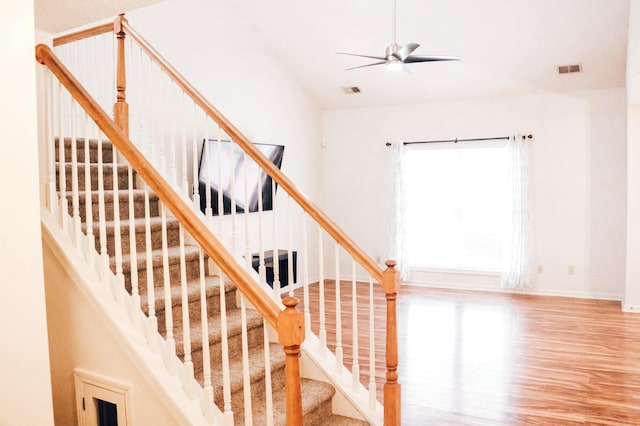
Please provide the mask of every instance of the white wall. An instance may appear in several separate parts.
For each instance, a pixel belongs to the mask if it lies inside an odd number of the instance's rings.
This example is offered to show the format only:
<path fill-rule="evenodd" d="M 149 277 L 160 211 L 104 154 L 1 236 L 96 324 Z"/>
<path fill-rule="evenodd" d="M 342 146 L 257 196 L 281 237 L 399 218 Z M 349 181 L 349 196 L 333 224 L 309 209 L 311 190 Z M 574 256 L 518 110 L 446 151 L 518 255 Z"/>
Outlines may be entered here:
<path fill-rule="evenodd" d="M 640 223 L 639 219 L 640 213 L 640 105 L 628 105 L 628 188 L 627 192 L 628 200 L 627 215 L 629 219 L 627 225 L 626 282 L 624 305 L 625 310 L 634 311 L 640 311 Z"/>
<path fill-rule="evenodd" d="M 68 272 L 69 265 L 60 262 L 50 247 L 44 244 L 44 260 L 51 360 L 51 372 L 55 421 L 55 425 L 68 425 L 79 424 L 76 414 L 76 400 L 74 378 L 74 369 L 78 368 L 94 374 L 129 386 L 131 425 L 159 425 L 164 424 L 185 425 L 190 423 L 176 410 L 172 410 L 173 405 L 170 399 L 163 394 L 160 386 L 145 375 L 145 370 L 135 363 L 136 358 L 128 352 L 123 338 L 113 331 L 113 326 L 109 326 L 110 319 L 96 307 L 96 303 L 79 288 L 87 284 L 74 282 L 74 276 Z"/>
<path fill-rule="evenodd" d="M 3 160 L 0 183 L 0 191 L 4 200 L 0 223 L 0 286 L 2 290 L 0 305 L 0 339 L 2 346 L 0 353 L 0 425 L 52 425 L 53 421 L 45 304 L 39 211 L 38 166 L 36 115 L 33 2 L 4 2 L 0 8 L 0 54 L 3 58 L 0 70 L 0 126 L 4 139 L 0 146 L 0 156 Z"/>
<path fill-rule="evenodd" d="M 441 102 L 362 109 L 327 111 L 323 114 L 323 140 L 327 146 L 323 151 L 323 206 L 369 254 L 385 258 L 388 254 L 388 233 L 390 217 L 390 153 L 383 143 L 389 141 L 399 141 L 503 136 L 515 133 L 532 133 L 535 138 L 533 144 L 535 215 L 535 262 L 545 268 L 533 290 L 544 293 L 613 298 L 621 298 L 624 291 L 626 185 L 626 102 L 624 89 L 609 89 L 584 92 Z M 483 277 L 475 285 L 497 287 L 497 280 Z M 460 276 L 440 277 L 431 278 L 465 285 Z M 568 265 L 574 265 L 576 274 L 568 275 Z"/>

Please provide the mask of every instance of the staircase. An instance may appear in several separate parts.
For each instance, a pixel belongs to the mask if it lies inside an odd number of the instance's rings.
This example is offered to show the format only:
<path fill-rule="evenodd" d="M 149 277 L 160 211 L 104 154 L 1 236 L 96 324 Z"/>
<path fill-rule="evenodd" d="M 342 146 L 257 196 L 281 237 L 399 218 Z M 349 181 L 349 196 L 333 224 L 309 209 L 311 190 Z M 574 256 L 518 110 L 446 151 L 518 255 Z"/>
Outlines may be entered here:
<path fill-rule="evenodd" d="M 157 329 L 166 340 L 175 342 L 175 354 L 185 362 L 183 318 L 188 318 L 190 334 L 190 356 L 196 381 L 205 387 L 204 348 L 208 346 L 214 402 L 223 411 L 225 407 L 223 388 L 223 335 L 221 313 L 225 312 L 229 360 L 230 402 L 235 424 L 245 424 L 244 383 L 242 357 L 242 313 L 239 305 L 240 297 L 234 285 L 226 278 L 209 273 L 210 264 L 206 256 L 200 256 L 200 249 L 197 245 L 181 243 L 179 222 L 173 217 L 162 217 L 162 204 L 154 193 L 148 193 L 148 208 L 145 199 L 145 190 L 136 187 L 136 178 L 129 179 L 129 167 L 120 164 L 114 174 L 113 167 L 102 164 L 104 193 L 104 218 L 100 217 L 100 196 L 98 191 L 85 191 L 85 182 L 89 182 L 92 188 L 99 188 L 99 162 L 111 164 L 113 160 L 113 146 L 107 141 L 102 141 L 100 151 L 97 140 L 64 138 L 60 147 L 60 139 L 55 142 L 56 174 L 57 188 L 73 188 L 75 179 L 78 187 L 78 213 L 82 223 L 82 230 L 86 235 L 88 223 L 104 223 L 104 232 L 96 233 L 95 250 L 108 256 L 111 269 L 114 274 L 119 274 L 115 252 L 121 253 L 122 284 L 131 295 L 133 289 L 132 282 L 136 282 L 142 311 L 149 317 L 149 303 L 147 282 L 153 283 Z M 273 401 L 273 425 L 285 425 L 285 356 L 281 346 L 270 342 L 269 358 L 271 389 L 266 384 L 264 345 L 265 323 L 257 311 L 246 309 L 248 355 L 250 370 L 252 424 L 269 424 L 267 420 L 266 393 L 270 391 Z M 336 390 L 329 384 L 314 380 L 302 379 L 302 411 L 305 425 L 363 425 L 369 423 L 332 414 L 331 400 Z M 202 305 L 206 306 L 208 339 L 202 339 Z M 69 215 L 74 215 L 72 194 L 66 194 Z M 186 276 L 186 307 L 182 291 L 181 276 Z M 77 163 L 77 180 L 73 176 L 74 156 Z M 92 220 L 88 221 L 87 203 L 90 203 Z M 65 183 L 61 184 L 61 168 L 63 166 Z M 168 289 L 164 288 L 166 278 L 172 283 Z M 84 172 L 90 169 L 90 177 L 86 180 Z M 166 294 L 171 297 L 171 303 L 165 303 Z M 62 166 L 59 160 L 61 153 L 65 158 Z M 145 232 L 148 221 L 150 233 Z M 202 293 L 201 278 L 205 281 Z M 165 311 L 167 305 L 171 307 L 170 312 Z M 205 276 L 201 276 L 201 267 L 205 272 Z M 181 251 L 186 255 L 181 261 Z M 132 268 L 132 258 L 137 264 Z M 74 143 L 76 155 L 72 155 Z M 201 298 L 204 292 L 206 304 Z M 88 158 L 89 164 L 82 162 Z"/>

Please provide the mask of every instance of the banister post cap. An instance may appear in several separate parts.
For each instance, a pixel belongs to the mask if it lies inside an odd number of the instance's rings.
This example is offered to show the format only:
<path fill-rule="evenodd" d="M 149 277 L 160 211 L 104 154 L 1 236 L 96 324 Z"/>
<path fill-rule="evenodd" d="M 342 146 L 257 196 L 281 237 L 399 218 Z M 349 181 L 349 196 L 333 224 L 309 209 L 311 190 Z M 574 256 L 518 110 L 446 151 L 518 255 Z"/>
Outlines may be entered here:
<path fill-rule="evenodd" d="M 298 304 L 298 299 L 294 297 L 286 297 L 282 301 L 286 308 L 280 312 L 277 319 L 278 337 L 279 343 L 286 347 L 287 346 L 298 346 L 305 340 L 304 317 L 303 313 L 295 309 Z"/>
<path fill-rule="evenodd" d="M 400 273 L 395 268 L 396 264 L 397 264 L 395 260 L 386 260 L 385 264 L 387 268 L 383 273 L 382 287 L 384 292 L 387 294 L 393 294 L 398 293 L 400 286 Z"/>

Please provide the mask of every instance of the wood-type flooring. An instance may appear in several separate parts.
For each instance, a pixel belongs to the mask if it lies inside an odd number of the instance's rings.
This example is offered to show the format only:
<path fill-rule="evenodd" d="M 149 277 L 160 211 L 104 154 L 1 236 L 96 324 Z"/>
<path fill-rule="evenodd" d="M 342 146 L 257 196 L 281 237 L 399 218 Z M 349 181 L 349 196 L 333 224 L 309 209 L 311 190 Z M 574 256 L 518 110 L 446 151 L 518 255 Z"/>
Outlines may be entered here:
<path fill-rule="evenodd" d="M 477 425 L 488 426 L 511 425 L 640 425 L 640 314 L 622 313 L 620 302 L 572 298 L 428 288 L 402 285 L 398 300 L 399 379 L 402 386 L 402 417 L 404 425 Z M 368 283 L 357 283 L 357 296 L 359 360 L 363 384 L 369 381 L 368 332 L 369 322 Z M 352 361 L 351 282 L 341 282 L 341 300 L 345 361 L 350 365 Z M 376 351 L 380 360 L 384 359 L 385 300 L 378 286 L 375 297 Z M 335 324 L 335 282 L 327 281 L 325 287 L 327 324 Z M 318 284 L 310 286 L 310 304 L 313 308 L 312 329 L 318 333 Z M 384 365 L 376 364 L 377 398 L 381 400 L 385 372 Z M 335 335 L 329 332 L 328 341 L 331 348 L 335 347 Z M 296 290 L 296 295 L 302 301 L 302 290 Z"/>

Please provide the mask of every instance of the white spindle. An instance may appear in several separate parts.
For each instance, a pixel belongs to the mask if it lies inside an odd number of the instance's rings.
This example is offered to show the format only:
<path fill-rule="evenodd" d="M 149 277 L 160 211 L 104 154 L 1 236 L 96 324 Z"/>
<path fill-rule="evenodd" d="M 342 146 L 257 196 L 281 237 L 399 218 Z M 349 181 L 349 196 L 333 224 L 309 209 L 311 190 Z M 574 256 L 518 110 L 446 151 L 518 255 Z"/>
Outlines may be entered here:
<path fill-rule="evenodd" d="M 168 156 L 165 152 L 165 155 L 169 157 L 170 169 L 169 179 L 173 185 L 178 186 L 176 160 L 177 153 L 176 132 L 177 132 L 176 125 L 176 117 L 179 115 L 176 109 L 178 105 L 175 96 L 175 91 L 177 88 L 171 79 L 169 79 L 167 92 L 168 98 L 168 104 L 169 106 L 167 110 L 171 119 L 163 120 L 169 124 L 164 130 L 165 132 L 169 131 L 168 144 L 169 142 Z"/>
<path fill-rule="evenodd" d="M 120 206 L 118 182 L 118 152 L 114 146 L 113 151 L 112 171 L 113 189 L 113 198 L 114 220 L 114 234 L 115 254 L 115 258 L 117 285 L 124 287 L 123 262 L 122 256 L 121 235 L 121 229 Z M 120 294 L 118 291 L 116 294 Z"/>
<path fill-rule="evenodd" d="M 263 334 L 265 375 L 265 388 L 266 426 L 273 426 L 273 419 L 274 415 L 273 408 L 273 395 L 271 371 L 270 354 L 270 346 L 269 327 L 265 319 L 263 322 Z"/>
<path fill-rule="evenodd" d="M 293 264 L 294 266 L 293 257 L 293 249 L 292 251 L 293 243 L 293 218 L 291 197 L 287 193 L 287 210 L 288 234 L 287 269 L 287 281 L 289 289 L 289 296 L 294 297 L 294 284 Z"/>
<path fill-rule="evenodd" d="M 43 73 L 45 77 L 46 92 L 47 96 L 46 101 L 47 135 L 46 145 L 47 147 L 47 185 L 46 189 L 47 197 L 47 208 L 52 214 L 57 203 L 56 200 L 57 193 L 55 179 L 56 166 L 55 155 L 55 140 L 62 141 L 61 131 L 55 128 L 56 121 L 55 116 L 55 102 L 53 81 L 53 77 L 47 68 L 42 67 Z"/>
<path fill-rule="evenodd" d="M 64 105 L 63 95 L 67 92 L 62 90 L 62 85 L 58 80 L 58 121 L 59 136 L 58 139 L 58 171 L 59 193 L 59 208 L 60 206 L 59 215 L 61 230 L 66 230 L 66 219 L 68 215 L 68 203 L 66 183 L 66 171 L 65 148 L 65 129 L 63 123 L 64 111 L 65 103 Z"/>
<path fill-rule="evenodd" d="M 183 385 L 188 396 L 192 397 L 193 391 L 190 385 L 194 374 L 194 368 L 192 360 L 191 347 L 191 336 L 189 314 L 189 306 L 187 280 L 184 234 L 183 224 L 179 224 L 179 237 L 180 259 L 180 270 L 181 292 L 183 335 L 184 365 L 185 372 Z M 203 346 L 208 346 L 208 338 L 203 337 Z M 208 358 L 203 358 L 204 363 L 208 362 Z"/>
<path fill-rule="evenodd" d="M 148 323 L 147 336 L 148 342 L 153 342 L 158 328 L 155 305 L 155 292 L 153 272 L 152 236 L 150 213 L 150 193 L 148 185 L 145 182 L 144 187 L 145 219 L 145 246 L 146 272 L 148 307 Z"/>
<path fill-rule="evenodd" d="M 248 157 L 246 153 L 247 152 L 243 152 L 244 159 L 243 164 L 243 173 L 244 177 L 243 188 L 245 204 L 245 210 L 243 216 L 244 222 L 244 252 L 245 266 L 246 270 L 251 270 L 252 266 L 252 262 L 250 246 L 249 214 L 248 202 L 249 200 L 248 175 Z"/>
<path fill-rule="evenodd" d="M 233 424 L 233 414 L 231 406 L 231 394 L 230 383 L 229 360 L 228 336 L 227 325 L 227 318 L 225 292 L 224 283 L 226 279 L 221 270 L 219 272 L 220 279 L 219 284 L 221 324 L 222 369 L 223 381 L 223 412 L 225 421 L 224 425 L 229 425 Z"/>
<path fill-rule="evenodd" d="M 244 412 L 245 425 L 249 426 L 253 425 L 253 419 L 251 399 L 251 388 L 248 341 L 247 323 L 246 312 L 246 304 L 244 295 L 240 295 L 241 315 L 241 323 L 242 331 L 241 335 L 242 347 L 243 386 Z M 267 373 L 265 370 L 265 376 Z"/>
<path fill-rule="evenodd" d="M 102 131 L 98 130 L 97 149 L 98 163 L 97 161 L 98 205 L 99 237 L 100 241 L 100 257 L 102 261 L 101 276 L 103 282 L 106 282 L 107 276 L 111 274 L 111 271 L 109 267 L 109 258 L 107 241 L 106 222 L 106 212 L 105 197 L 104 180 L 103 137 Z"/>
<path fill-rule="evenodd" d="M 273 290 L 276 297 L 280 298 L 280 294 L 281 286 L 279 269 L 278 237 L 277 217 L 276 200 L 276 182 L 271 179 L 272 185 L 271 189 L 272 199 L 272 236 L 273 240 L 272 259 L 273 281 Z"/>
<path fill-rule="evenodd" d="M 341 307 L 342 303 L 341 296 L 340 264 L 339 259 L 339 246 L 337 242 L 335 244 L 335 297 L 336 317 L 336 328 L 335 332 L 336 336 L 336 347 L 335 351 L 336 361 L 336 372 L 342 372 L 341 368 L 343 364 L 342 330 L 341 311 Z"/>
<path fill-rule="evenodd" d="M 159 135 L 157 136 L 159 141 L 159 150 L 160 160 L 159 162 L 161 174 L 164 176 L 168 176 L 167 158 L 166 135 L 166 119 L 161 119 L 159 123 Z M 164 72 L 161 70 L 159 70 L 158 75 L 159 75 L 158 90 L 158 109 L 161 114 L 162 112 L 160 106 L 165 98 L 166 93 L 163 88 L 163 78 Z"/>
<path fill-rule="evenodd" d="M 311 316 L 310 312 L 309 289 L 309 266 L 308 259 L 309 261 L 308 250 L 308 237 L 306 219 L 306 217 L 303 213 L 302 218 L 302 233 L 303 241 L 302 248 L 303 246 L 302 255 L 303 286 L 304 308 L 304 315 L 306 331 L 307 333 L 311 333 Z"/>
<path fill-rule="evenodd" d="M 375 332 L 374 309 L 374 286 L 372 277 L 370 277 L 369 284 L 369 406 L 373 411 L 376 406 L 376 395 L 377 389 L 375 377 L 376 371 Z"/>
<path fill-rule="evenodd" d="M 73 234 L 73 240 L 77 247 L 80 245 L 82 232 L 81 227 L 81 220 L 79 212 L 79 184 L 77 150 L 77 134 L 76 111 L 76 103 L 72 98 L 70 106 L 71 108 L 71 123 L 71 155 L 72 197 L 72 212 Z"/>
<path fill-rule="evenodd" d="M 257 185 L 258 197 L 258 259 L 259 263 L 258 270 L 259 279 L 260 283 L 265 284 L 266 282 L 266 270 L 265 266 L 264 245 L 264 232 L 263 225 L 264 221 L 263 200 L 263 191 L 261 179 L 258 179 Z"/>
<path fill-rule="evenodd" d="M 193 198 L 193 204 L 196 209 L 200 210 L 200 202 L 199 181 L 198 170 L 199 166 L 198 157 L 198 143 L 196 123 L 197 121 L 197 107 L 194 101 L 193 103 L 192 120 L 191 124 L 193 129 L 192 142 L 192 178 L 193 186 L 192 190 Z"/>
<path fill-rule="evenodd" d="M 182 135 L 180 144 L 181 150 L 181 157 L 182 163 L 181 167 L 182 185 L 181 185 L 184 197 L 189 197 L 188 173 L 187 166 L 188 162 L 187 147 L 187 127 L 186 112 L 187 110 L 185 100 L 186 95 L 183 90 L 182 93 L 180 106 L 181 106 L 179 113 L 181 118 L 180 122 L 182 126 Z"/>
<path fill-rule="evenodd" d="M 360 384 L 359 347 L 358 339 L 359 339 L 357 299 L 356 265 L 355 260 L 352 259 L 352 341 L 353 355 L 352 374 L 353 386 L 354 390 L 357 390 Z"/>
<path fill-rule="evenodd" d="M 238 254 L 237 247 L 237 241 L 238 237 L 237 232 L 237 198 L 235 182 L 235 177 L 230 179 L 231 186 L 230 190 L 231 194 L 231 204 L 230 202 L 231 210 L 231 252 L 234 256 Z M 234 152 L 234 141 L 230 141 L 229 145 L 231 164 L 231 176 L 234 177 L 236 176 L 236 164 Z M 218 206 L 220 212 L 221 207 L 222 206 Z M 222 161 L 219 158 L 218 162 Z M 220 215 L 220 219 L 223 217 Z"/>
<path fill-rule="evenodd" d="M 210 349 L 209 345 L 204 343 L 209 341 L 208 314 L 206 288 L 205 261 L 204 253 L 202 249 L 199 250 L 199 271 L 201 320 L 202 346 L 203 369 L 204 383 L 204 392 L 203 399 L 205 403 L 207 417 L 211 421 L 213 414 L 210 409 L 214 399 L 214 395 L 212 383 L 212 379 L 210 355 Z"/>
<path fill-rule="evenodd" d="M 171 288 L 169 256 L 168 251 L 167 220 L 166 206 L 163 202 L 159 201 L 160 205 L 161 219 L 162 245 L 163 279 L 165 310 L 166 342 L 166 356 L 165 363 L 168 369 L 171 369 L 173 365 L 172 359 L 175 354 L 175 342 L 173 330 L 173 318 L 172 309 Z M 152 268 L 147 274 L 154 274 Z"/>
<path fill-rule="evenodd" d="M 327 347 L 326 324 L 325 312 L 324 271 L 324 263 L 323 240 L 322 228 L 318 224 L 318 245 L 319 267 L 319 318 L 320 322 L 319 335 L 319 339 L 321 348 L 324 354 Z"/>
<path fill-rule="evenodd" d="M 205 137 L 203 143 L 204 166 L 206 171 L 205 176 L 207 176 L 205 184 L 205 214 L 210 224 L 212 223 L 213 209 L 212 211 L 211 188 L 211 184 L 209 176 L 211 176 L 212 170 L 210 147 L 207 131 L 207 124 L 208 120 L 205 114 L 204 119 Z M 221 203 L 218 206 L 218 214 L 221 214 L 220 209 Z M 219 140 L 218 141 L 218 155 L 220 153 Z M 216 157 L 220 162 L 220 154 Z M 219 191 L 220 194 L 223 191 Z"/>
<path fill-rule="evenodd" d="M 129 251 L 130 259 L 131 293 L 133 298 L 131 318 L 135 318 L 139 311 L 141 304 L 139 292 L 139 285 L 136 236 L 137 234 L 136 229 L 135 210 L 133 170 L 129 163 L 127 168 L 128 178 L 128 199 L 129 221 Z"/>
<path fill-rule="evenodd" d="M 222 238 L 224 234 L 223 220 L 224 212 L 224 200 L 222 188 L 218 188 L 217 195 L 218 228 L 220 237 Z M 217 126 L 217 158 L 218 182 L 222 185 L 222 166 L 221 161 L 222 155 L 221 132 L 221 128 Z M 211 193 L 210 184 L 206 190 L 208 194 L 207 196 L 211 196 L 210 191 Z"/>
<path fill-rule="evenodd" d="M 88 115 L 84 113 L 85 122 L 84 143 L 85 183 L 85 188 L 84 192 L 85 198 L 85 207 L 87 244 L 85 252 L 86 258 L 89 264 L 93 264 L 95 252 L 95 239 L 93 226 L 92 203 L 91 167 L 89 130 L 88 132 L 90 120 Z"/>

